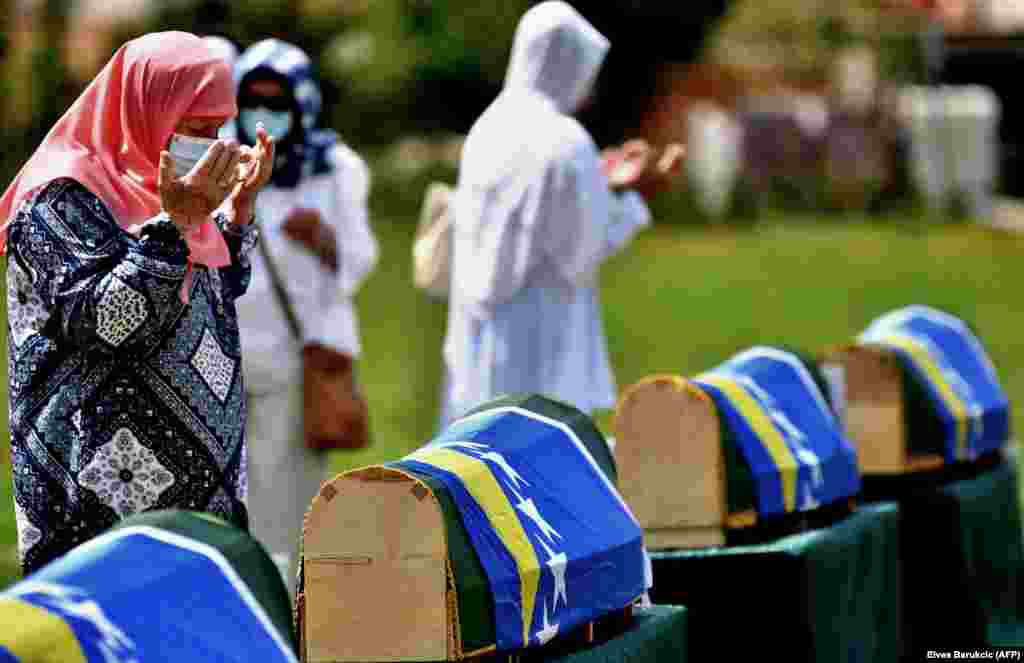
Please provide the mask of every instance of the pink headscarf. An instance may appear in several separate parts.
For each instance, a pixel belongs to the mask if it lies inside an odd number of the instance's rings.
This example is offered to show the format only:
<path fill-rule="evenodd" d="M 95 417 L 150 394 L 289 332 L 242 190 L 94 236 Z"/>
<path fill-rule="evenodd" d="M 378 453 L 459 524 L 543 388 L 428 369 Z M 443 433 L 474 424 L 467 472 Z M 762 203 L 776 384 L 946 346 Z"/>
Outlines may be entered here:
<path fill-rule="evenodd" d="M 176 125 L 185 117 L 233 117 L 238 113 L 230 66 L 198 37 L 185 32 L 163 32 L 150 34 L 125 43 L 48 134 L 0 199 L 0 252 L 6 253 L 7 229 L 18 206 L 37 187 L 60 177 L 74 178 L 104 202 L 120 226 L 126 229 L 158 214 L 161 206 L 157 185 L 160 152 L 165 149 Z M 209 221 L 186 235 L 192 262 L 220 268 L 231 263 L 223 236 L 213 223 Z"/>

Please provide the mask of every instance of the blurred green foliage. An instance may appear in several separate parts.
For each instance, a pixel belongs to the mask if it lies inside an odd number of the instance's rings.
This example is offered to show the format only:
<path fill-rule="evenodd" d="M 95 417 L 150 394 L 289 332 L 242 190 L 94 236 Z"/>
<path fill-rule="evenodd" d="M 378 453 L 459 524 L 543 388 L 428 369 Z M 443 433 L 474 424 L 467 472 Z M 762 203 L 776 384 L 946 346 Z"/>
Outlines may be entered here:
<path fill-rule="evenodd" d="M 15 10 L 14 3 L 4 3 L 0 11 L 4 11 L 8 29 L 5 39 L 4 62 L 11 67 L 16 55 L 28 56 L 30 79 L 25 81 L 6 70 L 0 78 L 0 99 L 20 99 L 31 111 L 26 124 L 12 123 L 8 117 L 0 122 L 0 138 L 7 149 L 0 151 L 0 183 L 6 184 L 15 174 L 27 157 L 74 100 L 78 92 L 70 79 L 62 50 L 53 46 L 61 43 L 67 30 L 71 0 L 46 0 L 40 3 L 40 34 L 31 53 L 16 54 L 6 47 L 11 40 L 11 17 Z"/>
<path fill-rule="evenodd" d="M 325 112 L 320 122 L 341 132 L 347 141 L 359 147 L 382 146 L 405 134 L 464 132 L 500 90 L 516 22 L 534 0 L 512 0 L 492 6 L 461 0 L 341 0 L 334 2 L 287 0 L 165 0 L 141 20 L 117 24 L 108 55 L 127 40 L 151 31 L 177 30 L 226 36 L 242 48 L 268 37 L 278 37 L 302 47 L 317 64 L 324 90 Z M 36 25 L 40 31 L 26 68 L 24 57 L 5 57 L 0 78 L 0 93 L 31 109 L 25 122 L 0 121 L 0 136 L 7 148 L 0 156 L 0 183 L 6 184 L 83 87 L 69 76 L 63 44 L 68 27 L 70 0 L 41 1 Z M 13 28 L 12 13 L 5 13 L 8 39 Z M 0 4 L 13 12 L 13 1 Z"/>
<path fill-rule="evenodd" d="M 272 35 L 296 44 L 310 54 L 317 66 L 324 90 L 325 111 L 320 124 L 339 130 L 345 140 L 365 154 L 381 153 L 403 136 L 443 136 L 464 133 L 501 88 L 515 27 L 521 16 L 537 0 L 512 0 L 492 5 L 455 0 L 163 0 L 140 22 L 119 25 L 110 48 L 147 32 L 173 29 L 226 36 L 242 48 Z M 613 38 L 613 47 L 598 83 L 597 102 L 581 119 L 601 146 L 631 138 L 648 95 L 656 93 L 655 44 L 673 33 L 674 58 L 699 58 L 706 40 L 711 58 L 722 48 L 744 49 L 744 44 L 782 43 L 799 60 L 826 67 L 829 53 L 865 38 L 865 0 L 838 7 L 816 0 L 750 2 L 701 0 L 673 20 L 636 22 L 614 6 L 580 0 L 575 3 Z M 8 148 L 0 153 L 0 183 L 5 185 L 81 89 L 69 76 L 60 45 L 68 28 L 70 0 L 45 0 L 40 3 L 42 36 L 31 56 L 29 80 L 21 80 L 8 71 L 0 77 L 0 96 L 25 100 L 33 110 L 27 125 L 0 121 L 0 137 Z M 784 182 L 768 201 L 756 199 L 742 188 L 726 221 L 743 223 L 758 205 L 806 213 L 828 205 L 815 182 L 795 188 Z M 917 44 L 913 34 L 869 35 L 881 45 L 883 75 L 901 80 L 915 79 Z M 393 174 L 375 164 L 375 185 L 387 190 L 402 208 L 422 194 L 423 184 L 434 176 L 453 181 L 451 170 L 417 175 L 413 180 Z M 659 200 L 660 218 L 706 223 L 685 187 Z M 727 7 L 718 29 L 707 26 Z M 0 11 L 16 3 L 0 1 Z"/>
<path fill-rule="evenodd" d="M 326 112 L 322 122 L 340 131 L 348 141 L 358 146 L 386 144 L 401 135 L 440 132 L 464 132 L 500 90 L 516 24 L 526 10 L 538 0 L 507 0 L 501 3 L 479 3 L 466 0 L 214 0 L 162 0 L 142 20 L 118 25 L 112 48 L 135 36 L 160 29 L 223 35 L 244 48 L 266 37 L 278 37 L 302 47 L 316 61 L 324 87 Z M 648 34 L 657 25 L 671 35 L 677 57 L 695 57 L 705 32 L 705 22 L 718 15 L 723 0 L 704 0 L 683 12 L 663 11 L 674 19 L 641 23 L 627 17 L 632 11 L 579 0 L 573 3 L 615 37 L 608 68 L 615 98 L 633 107 L 643 106 L 644 82 L 653 68 L 654 49 Z M 54 59 L 51 79 L 43 66 L 32 73 L 47 83 L 34 88 L 50 92 L 63 84 L 59 49 L 71 0 L 44 0 L 49 26 L 44 44 Z M 624 122 L 625 104 L 609 104 L 595 123 Z M 64 110 L 69 100 L 63 93 L 47 99 L 48 108 Z M 41 112 L 38 119 L 44 124 L 54 113 Z"/>
<path fill-rule="evenodd" d="M 132 28 L 138 33 L 161 29 L 176 29 L 226 36 L 244 48 L 266 37 L 278 37 L 302 47 L 316 62 L 324 87 L 326 113 L 321 122 L 340 131 L 351 142 L 361 146 L 384 144 L 405 133 L 427 133 L 439 131 L 465 131 L 490 100 L 499 92 L 515 25 L 532 0 L 511 0 L 495 5 L 456 0 L 375 0 L 371 2 L 305 3 L 289 0 L 253 0 L 243 3 L 220 0 L 195 0 L 167 4 L 148 18 L 145 25 Z"/>

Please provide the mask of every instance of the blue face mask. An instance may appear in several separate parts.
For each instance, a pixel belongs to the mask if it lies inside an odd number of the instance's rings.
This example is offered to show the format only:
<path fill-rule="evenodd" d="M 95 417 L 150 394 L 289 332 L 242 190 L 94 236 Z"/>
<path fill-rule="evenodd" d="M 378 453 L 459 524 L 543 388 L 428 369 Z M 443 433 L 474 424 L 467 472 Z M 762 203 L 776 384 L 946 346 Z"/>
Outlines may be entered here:
<path fill-rule="evenodd" d="M 276 140 L 281 140 L 291 131 L 293 122 L 293 115 L 291 111 L 273 111 L 265 107 L 243 109 L 239 114 L 238 122 L 241 128 L 249 138 L 255 140 L 257 135 L 257 125 L 261 122 L 270 136 Z"/>
<path fill-rule="evenodd" d="M 172 137 L 168 149 L 173 158 L 175 177 L 180 178 L 189 173 L 202 158 L 216 140 L 189 136 L 175 133 Z"/>

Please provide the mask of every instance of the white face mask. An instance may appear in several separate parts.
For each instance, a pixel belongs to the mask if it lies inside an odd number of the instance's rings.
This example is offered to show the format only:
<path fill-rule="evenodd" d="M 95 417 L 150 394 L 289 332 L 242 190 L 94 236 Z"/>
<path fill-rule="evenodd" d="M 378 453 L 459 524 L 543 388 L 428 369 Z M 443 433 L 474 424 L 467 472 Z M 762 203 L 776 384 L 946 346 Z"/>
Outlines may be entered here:
<path fill-rule="evenodd" d="M 239 123 L 246 135 L 255 141 L 257 126 L 261 122 L 272 139 L 281 140 L 290 132 L 293 122 L 292 111 L 273 111 L 265 107 L 257 107 L 242 110 L 239 115 Z"/>
<path fill-rule="evenodd" d="M 202 158 L 216 140 L 214 139 L 195 137 L 175 133 L 172 136 L 168 150 L 173 157 L 175 177 L 180 178 L 189 173 Z"/>

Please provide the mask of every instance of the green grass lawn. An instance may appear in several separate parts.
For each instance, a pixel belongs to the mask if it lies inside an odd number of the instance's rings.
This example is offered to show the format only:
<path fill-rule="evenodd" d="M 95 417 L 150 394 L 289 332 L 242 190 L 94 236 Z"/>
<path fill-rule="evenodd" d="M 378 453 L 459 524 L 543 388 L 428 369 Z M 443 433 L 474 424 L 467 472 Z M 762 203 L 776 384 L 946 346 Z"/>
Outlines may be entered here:
<path fill-rule="evenodd" d="M 915 303 L 938 306 L 970 320 L 978 328 L 1014 404 L 1024 399 L 1024 346 L 1019 341 L 1024 324 L 1024 310 L 1012 288 L 1024 286 L 1024 239 L 963 225 L 932 227 L 921 232 L 906 224 L 807 220 L 735 230 L 659 227 L 648 231 L 602 270 L 602 293 L 606 326 L 620 389 L 648 374 L 668 371 L 689 375 L 714 366 L 732 354 L 754 344 L 783 343 L 813 351 L 851 338 L 875 317 L 894 308 Z M 335 470 L 391 459 L 427 441 L 436 430 L 445 306 L 412 288 L 410 254 L 413 224 L 379 221 L 374 225 L 381 244 L 381 264 L 357 297 L 365 351 L 360 374 L 371 402 L 375 445 L 364 452 L 335 455 Z M 0 584 L 15 577 L 15 531 L 10 496 L 10 471 L 4 466 L 0 486 Z M 1017 430 L 1024 422 L 1020 408 L 1013 413 Z"/>

